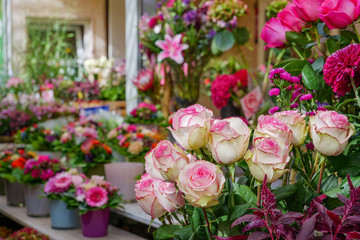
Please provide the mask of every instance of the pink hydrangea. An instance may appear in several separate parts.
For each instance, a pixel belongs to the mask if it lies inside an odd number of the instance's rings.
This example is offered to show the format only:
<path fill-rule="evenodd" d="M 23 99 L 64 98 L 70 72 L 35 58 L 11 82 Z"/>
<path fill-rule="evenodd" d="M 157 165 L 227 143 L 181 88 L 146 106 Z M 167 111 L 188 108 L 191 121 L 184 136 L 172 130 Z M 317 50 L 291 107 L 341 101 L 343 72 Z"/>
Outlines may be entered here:
<path fill-rule="evenodd" d="M 87 204 L 91 207 L 100 207 L 106 204 L 108 200 L 108 194 L 106 190 L 104 188 L 100 187 L 94 187 L 85 192 L 85 199 Z"/>
<path fill-rule="evenodd" d="M 351 44 L 344 48 L 339 50 L 328 57 L 325 63 L 323 71 L 324 73 L 324 79 L 327 85 L 331 86 L 334 92 L 341 96 L 352 90 L 351 81 L 352 77 L 357 88 L 360 86 L 360 44 Z"/>

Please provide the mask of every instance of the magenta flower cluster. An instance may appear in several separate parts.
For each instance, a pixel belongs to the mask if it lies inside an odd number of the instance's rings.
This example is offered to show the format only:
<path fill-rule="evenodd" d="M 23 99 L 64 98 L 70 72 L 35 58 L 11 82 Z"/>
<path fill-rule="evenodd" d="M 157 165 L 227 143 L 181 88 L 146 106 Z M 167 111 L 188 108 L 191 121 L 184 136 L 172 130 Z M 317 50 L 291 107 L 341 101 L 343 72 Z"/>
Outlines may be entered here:
<path fill-rule="evenodd" d="M 275 68 L 277 69 L 272 69 L 269 74 L 269 78 L 272 83 L 277 80 L 283 80 L 288 82 L 289 83 L 298 83 L 300 82 L 300 78 L 296 76 L 291 76 L 291 74 L 286 71 L 282 68 Z"/>
<path fill-rule="evenodd" d="M 30 159 L 26 161 L 24 174 L 26 175 L 30 175 L 33 181 L 39 181 L 37 182 L 47 181 L 50 177 L 54 176 L 54 174 L 62 169 L 60 162 L 56 159 L 51 159 L 49 156 L 45 155 L 39 155 L 37 159 Z"/>

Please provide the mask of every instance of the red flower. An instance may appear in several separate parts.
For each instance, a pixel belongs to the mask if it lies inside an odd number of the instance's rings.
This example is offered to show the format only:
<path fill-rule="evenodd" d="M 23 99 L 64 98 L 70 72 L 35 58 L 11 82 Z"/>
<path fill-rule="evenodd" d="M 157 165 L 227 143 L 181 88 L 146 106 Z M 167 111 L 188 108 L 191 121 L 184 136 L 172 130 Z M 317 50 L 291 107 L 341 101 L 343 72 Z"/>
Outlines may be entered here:
<path fill-rule="evenodd" d="M 236 81 L 241 83 L 241 87 L 247 87 L 248 83 L 248 73 L 247 69 L 242 69 L 238 71 L 233 75 L 235 75 Z"/>
<path fill-rule="evenodd" d="M 21 155 L 23 155 L 25 152 L 25 150 L 23 149 L 18 149 L 18 153 Z"/>
<path fill-rule="evenodd" d="M 130 143 L 129 142 L 125 142 L 123 145 L 124 149 L 125 148 L 129 147 Z"/>
<path fill-rule="evenodd" d="M 33 127 L 36 128 L 38 127 L 38 124 L 34 124 Z"/>
<path fill-rule="evenodd" d="M 216 78 L 213 82 L 211 86 L 211 97 L 215 106 L 220 109 L 226 106 L 231 95 L 230 90 L 231 90 L 236 86 L 237 82 L 235 75 L 228 75 L 224 74 L 226 75 L 221 75 L 217 77 Z"/>
<path fill-rule="evenodd" d="M 137 137 L 140 138 L 144 138 L 145 135 L 140 133 L 137 133 Z"/>
<path fill-rule="evenodd" d="M 104 149 L 109 155 L 112 154 L 112 149 L 108 146 L 105 144 L 102 145 L 102 146 Z"/>
<path fill-rule="evenodd" d="M 24 157 L 21 157 L 15 160 L 11 163 L 12 168 L 17 168 L 24 169 L 26 160 Z"/>

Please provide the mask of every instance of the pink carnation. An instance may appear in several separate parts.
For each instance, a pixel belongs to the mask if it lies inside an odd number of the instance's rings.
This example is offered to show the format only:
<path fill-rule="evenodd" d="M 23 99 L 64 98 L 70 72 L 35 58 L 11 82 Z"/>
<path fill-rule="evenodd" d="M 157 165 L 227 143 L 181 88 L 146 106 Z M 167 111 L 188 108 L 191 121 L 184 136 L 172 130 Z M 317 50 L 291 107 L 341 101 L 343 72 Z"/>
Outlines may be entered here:
<path fill-rule="evenodd" d="M 313 96 L 312 94 L 305 94 L 301 96 L 300 96 L 299 100 L 301 101 L 305 101 L 310 100 L 314 97 Z"/>
<path fill-rule="evenodd" d="M 269 96 L 278 96 L 280 93 L 280 89 L 278 88 L 274 88 L 269 91 Z"/>
<path fill-rule="evenodd" d="M 85 193 L 86 197 L 85 199 L 87 204 L 91 207 L 100 207 L 106 204 L 108 200 L 107 192 L 104 188 L 100 187 L 94 187 L 92 188 L 91 188 Z"/>
<path fill-rule="evenodd" d="M 277 106 L 276 106 L 274 107 L 269 110 L 269 114 L 273 114 L 279 110 L 281 108 Z"/>
<path fill-rule="evenodd" d="M 345 93 L 350 92 L 352 88 L 351 83 L 351 77 L 353 78 L 355 83 L 356 87 L 360 87 L 360 67 L 359 69 L 360 61 L 360 44 L 350 44 L 350 45 L 334 53 L 329 57 L 327 59 L 324 66 L 324 79 L 327 85 L 331 86 L 334 92 L 341 96 L 345 95 Z"/>
<path fill-rule="evenodd" d="M 70 186 L 72 182 L 72 175 L 68 173 L 64 172 L 60 173 L 58 173 L 54 178 L 54 186 L 58 188 L 64 189 L 65 192 Z"/>

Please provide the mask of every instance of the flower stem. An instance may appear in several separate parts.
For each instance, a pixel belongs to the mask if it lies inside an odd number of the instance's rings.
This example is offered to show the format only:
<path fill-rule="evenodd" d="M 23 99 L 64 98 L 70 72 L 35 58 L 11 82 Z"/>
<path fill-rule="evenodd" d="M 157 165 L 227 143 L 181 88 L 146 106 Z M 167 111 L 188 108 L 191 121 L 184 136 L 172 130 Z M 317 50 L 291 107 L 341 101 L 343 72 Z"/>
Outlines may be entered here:
<path fill-rule="evenodd" d="M 319 51 L 322 52 L 322 49 L 320 40 L 318 30 L 316 25 L 313 26 L 317 42 L 318 48 Z"/>
<path fill-rule="evenodd" d="M 353 22 L 352 26 L 357 37 L 359 42 L 360 42 L 360 37 L 359 33 L 356 28 L 355 24 Z"/>
<path fill-rule="evenodd" d="M 257 188 L 257 206 L 260 206 L 261 196 L 261 188 L 260 184 Z"/>
<path fill-rule="evenodd" d="M 320 173 L 319 180 L 317 188 L 317 191 L 316 191 L 319 195 L 321 187 L 321 186 L 323 175 L 325 164 L 325 160 L 324 158 L 321 164 L 321 168 Z"/>
<path fill-rule="evenodd" d="M 310 183 L 312 179 L 318 164 L 319 158 L 319 154 L 317 151 L 315 154 L 315 161 L 311 174 L 309 179 L 309 183 Z"/>
<path fill-rule="evenodd" d="M 350 77 L 352 87 L 354 91 L 359 107 L 360 107 L 360 98 L 359 93 L 355 84 L 354 79 L 353 77 Z"/>
<path fill-rule="evenodd" d="M 263 96 L 265 95 L 267 88 L 268 85 L 270 80 L 268 78 L 270 70 L 271 62 L 274 51 L 272 47 L 269 52 L 268 60 L 267 63 L 266 70 L 263 81 L 262 90 Z"/>
<path fill-rule="evenodd" d="M 207 213 L 205 208 L 202 208 L 205 218 L 206 224 L 210 239 L 208 240 L 213 240 L 213 237 L 211 231 L 210 224 L 209 222 Z"/>
<path fill-rule="evenodd" d="M 302 60 L 304 60 L 304 58 L 297 48 L 293 46 L 292 47 L 295 52 L 300 58 Z"/>

